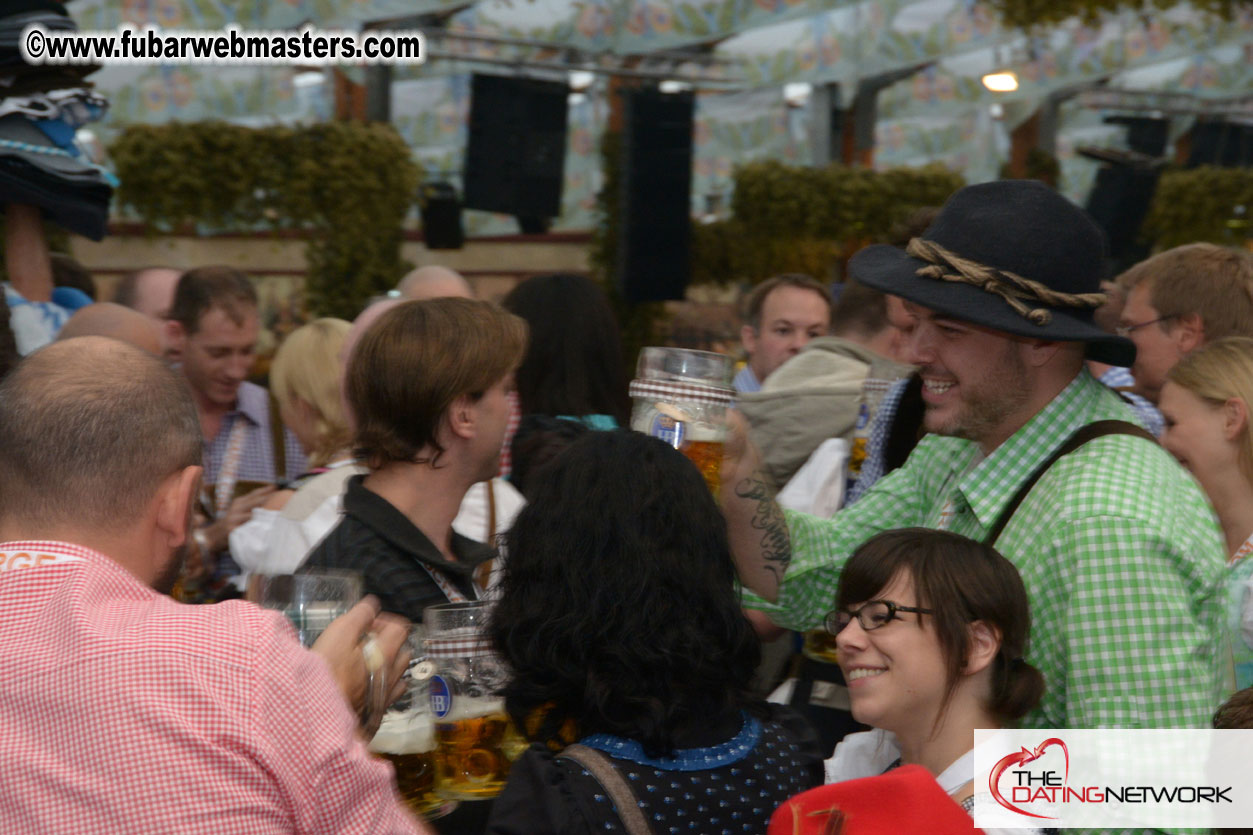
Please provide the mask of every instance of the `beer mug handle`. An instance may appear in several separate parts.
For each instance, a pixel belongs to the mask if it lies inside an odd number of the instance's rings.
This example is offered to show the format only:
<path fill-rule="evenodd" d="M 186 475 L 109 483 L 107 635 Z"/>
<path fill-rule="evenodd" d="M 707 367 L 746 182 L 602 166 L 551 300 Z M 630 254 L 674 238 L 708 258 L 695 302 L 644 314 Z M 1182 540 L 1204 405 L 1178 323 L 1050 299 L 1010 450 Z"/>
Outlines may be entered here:
<path fill-rule="evenodd" d="M 367 688 L 359 719 L 368 739 L 377 729 L 389 705 L 388 697 L 390 686 L 384 657 L 376 642 L 375 635 L 371 632 L 361 647 L 367 672 Z"/>

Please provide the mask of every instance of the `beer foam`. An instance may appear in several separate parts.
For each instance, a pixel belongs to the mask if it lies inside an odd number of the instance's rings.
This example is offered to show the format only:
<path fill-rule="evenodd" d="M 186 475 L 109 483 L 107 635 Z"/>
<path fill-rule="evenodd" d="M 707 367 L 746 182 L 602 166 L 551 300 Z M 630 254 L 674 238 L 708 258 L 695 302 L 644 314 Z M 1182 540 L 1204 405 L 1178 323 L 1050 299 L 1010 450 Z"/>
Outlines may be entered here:
<path fill-rule="evenodd" d="M 725 427 L 702 421 L 696 421 L 685 424 L 685 441 L 696 441 L 722 443 L 725 438 Z"/>
<path fill-rule="evenodd" d="M 423 753 L 435 749 L 434 728 L 430 714 L 424 711 L 407 713 L 399 712 L 390 712 L 385 715 L 369 746 L 372 752 L 398 755 Z"/>
<path fill-rule="evenodd" d="M 470 698 L 464 696 L 453 698 L 452 706 L 448 714 L 437 721 L 451 722 L 499 714 L 504 717 L 505 712 L 503 698 Z"/>

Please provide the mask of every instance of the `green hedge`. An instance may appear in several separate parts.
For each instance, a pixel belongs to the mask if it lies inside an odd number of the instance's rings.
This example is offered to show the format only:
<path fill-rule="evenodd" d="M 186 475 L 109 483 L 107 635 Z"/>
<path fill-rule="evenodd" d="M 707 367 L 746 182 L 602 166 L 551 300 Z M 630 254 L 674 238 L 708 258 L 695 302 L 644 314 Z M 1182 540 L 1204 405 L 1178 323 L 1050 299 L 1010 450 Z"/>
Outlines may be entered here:
<path fill-rule="evenodd" d="M 129 126 L 109 148 L 121 183 L 117 193 L 118 205 L 132 212 L 156 230 L 172 232 L 190 225 L 224 231 L 298 229 L 307 235 L 307 296 L 314 315 L 352 318 L 371 296 L 392 288 L 407 266 L 399 259 L 403 222 L 415 199 L 422 172 L 401 137 L 388 125 L 336 121 L 304 127 L 250 128 L 219 122 Z"/>
<path fill-rule="evenodd" d="M 1162 174 L 1140 234 L 1160 250 L 1197 241 L 1206 241 L 1223 245 L 1244 246 L 1253 234 L 1249 220 L 1253 213 L 1253 169 L 1201 167 L 1196 169 L 1167 171 Z"/>
<path fill-rule="evenodd" d="M 940 205 L 964 183 L 961 176 L 939 164 L 883 171 L 834 165 L 818 169 L 770 161 L 750 164 L 736 169 L 731 220 L 694 226 L 692 283 L 754 283 L 779 272 L 803 272 L 822 280 L 830 277 L 840 260 L 867 243 L 885 240 L 892 228 L 920 207 Z"/>
<path fill-rule="evenodd" d="M 1079 16 L 1087 23 L 1095 23 L 1102 15 L 1127 10 L 1138 11 L 1145 14 L 1166 9 L 1181 4 L 1181 0 L 986 0 L 1007 25 L 1024 28 L 1059 23 L 1073 16 Z M 1249 6 L 1249 0 L 1191 0 L 1190 5 L 1196 9 L 1231 19 L 1239 7 Z"/>

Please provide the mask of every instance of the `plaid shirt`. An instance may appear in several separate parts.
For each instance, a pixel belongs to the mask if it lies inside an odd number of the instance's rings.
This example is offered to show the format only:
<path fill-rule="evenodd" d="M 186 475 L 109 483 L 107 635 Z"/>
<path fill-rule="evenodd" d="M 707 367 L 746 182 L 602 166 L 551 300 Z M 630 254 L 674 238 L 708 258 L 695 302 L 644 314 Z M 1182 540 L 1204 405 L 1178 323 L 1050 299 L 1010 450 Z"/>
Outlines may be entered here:
<path fill-rule="evenodd" d="M 1100 437 L 1055 463 L 1027 496 L 995 544 L 1020 570 L 1031 602 L 1032 630 L 1029 660 L 1043 672 L 1048 688 L 1041 705 L 1024 719 L 1023 727 L 1062 728 L 1127 727 L 1206 727 L 1222 693 L 1223 602 L 1220 592 L 1225 572 L 1224 548 L 1214 516 L 1197 484 L 1162 450 L 1132 436 Z M 880 531 L 910 526 L 941 527 L 981 540 L 1028 475 L 1079 427 L 1103 419 L 1132 420 L 1130 408 L 1085 371 L 1021 429 L 982 461 L 975 443 L 931 434 L 922 440 L 905 466 L 885 477 L 855 505 L 826 520 L 787 512 L 794 557 L 775 607 L 746 593 L 746 605 L 767 610 L 780 624 L 797 630 L 816 627 L 833 604 L 841 567 L 856 546 Z"/>
<path fill-rule="evenodd" d="M 236 421 L 243 420 L 247 425 L 243 449 L 236 477 L 238 481 L 275 483 L 275 466 L 270 419 L 269 398 L 266 389 L 246 381 L 239 386 L 236 408 L 225 415 L 217 435 L 205 445 L 205 485 L 215 485 L 221 470 L 232 430 Z M 279 477 L 290 479 L 306 472 L 306 458 L 294 433 L 284 427 L 284 443 L 286 454 L 286 472 Z"/>
<path fill-rule="evenodd" d="M 1145 398 L 1129 391 L 1119 392 L 1140 418 L 1148 430 L 1160 439 L 1165 429 L 1164 418 L 1156 406 Z M 1110 368 L 1099 377 L 1100 382 L 1112 389 L 1128 389 L 1135 385 L 1135 380 L 1128 368 L 1114 366 Z"/>
<path fill-rule="evenodd" d="M 58 541 L 0 543 L 0 798 L 0 832 L 9 833 L 328 833 L 414 833 L 421 831 L 395 795 L 391 766 L 371 756 L 357 735 L 357 724 L 323 661 L 297 644 L 289 624 L 278 614 L 240 602 L 188 607 L 152 591 L 107 555 Z"/>
<path fill-rule="evenodd" d="M 883 476 L 887 467 L 886 456 L 886 449 L 888 438 L 900 401 L 909 381 L 908 377 L 892 382 L 883 395 L 871 423 L 865 456 L 856 480 L 851 486 L 844 500 L 846 506 L 854 504 Z"/>
<path fill-rule="evenodd" d="M 521 418 L 521 411 L 519 399 L 516 391 L 510 391 L 507 395 L 509 413 L 500 456 L 500 462 L 498 468 L 497 477 L 506 478 L 511 474 L 512 464 L 511 447 L 513 439 L 517 432 Z"/>
<path fill-rule="evenodd" d="M 757 379 L 750 366 L 746 365 L 735 375 L 732 384 L 733 388 L 740 393 L 751 393 L 761 391 L 762 385 Z"/>

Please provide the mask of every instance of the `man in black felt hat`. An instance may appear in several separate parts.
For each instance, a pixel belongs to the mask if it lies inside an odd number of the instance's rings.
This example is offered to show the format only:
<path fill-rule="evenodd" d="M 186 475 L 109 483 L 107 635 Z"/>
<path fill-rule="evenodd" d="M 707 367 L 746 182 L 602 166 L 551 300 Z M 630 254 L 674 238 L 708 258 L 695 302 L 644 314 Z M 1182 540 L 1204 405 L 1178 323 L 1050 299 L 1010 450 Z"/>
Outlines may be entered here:
<path fill-rule="evenodd" d="M 905 248 L 870 246 L 853 257 L 849 270 L 865 284 L 903 298 L 920 322 L 910 338 L 909 358 L 922 372 L 926 435 L 903 466 L 877 483 L 858 503 L 827 520 L 779 511 L 756 469 L 756 452 L 737 435 L 728 445 L 721 495 L 742 583 L 761 597 L 748 596 L 748 605 L 765 610 L 781 626 L 801 630 L 819 626 L 832 606 L 842 565 L 857 546 L 881 530 L 915 526 L 945 529 L 993 544 L 1019 568 L 1030 596 L 1033 630 L 1028 660 L 1044 673 L 1048 690 L 1040 706 L 1024 719 L 1025 727 L 1205 727 L 1223 692 L 1219 589 L 1224 570 L 1223 545 L 1212 514 L 1198 487 L 1140 426 L 1126 403 L 1087 373 L 1085 357 L 1126 367 L 1135 359 L 1135 345 L 1092 324 L 1092 311 L 1104 301 L 1099 289 L 1104 236 L 1085 213 L 1037 181 L 1002 181 L 963 188 L 950 199 L 927 231 Z M 890 660 L 883 671 L 868 686 L 891 687 Z"/>

